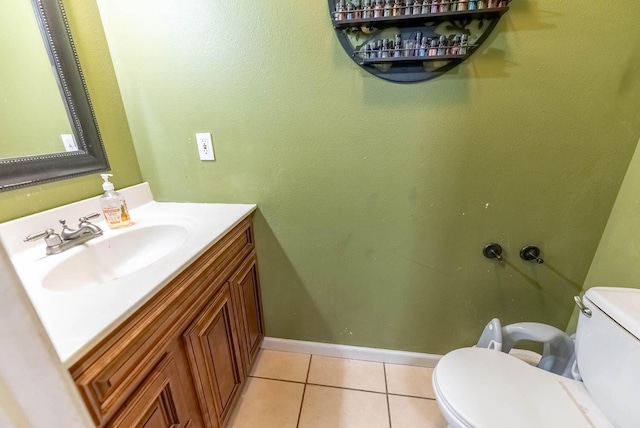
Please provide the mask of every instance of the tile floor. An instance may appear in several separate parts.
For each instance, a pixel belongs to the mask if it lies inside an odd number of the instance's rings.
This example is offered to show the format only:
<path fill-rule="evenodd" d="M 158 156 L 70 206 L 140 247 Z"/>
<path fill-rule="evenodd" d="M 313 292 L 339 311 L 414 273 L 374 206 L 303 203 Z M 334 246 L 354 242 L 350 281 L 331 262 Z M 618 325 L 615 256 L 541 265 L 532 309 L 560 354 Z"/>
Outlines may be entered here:
<path fill-rule="evenodd" d="M 432 369 L 428 368 L 362 361 L 266 350 L 261 350 L 227 426 L 229 428 L 405 428 L 445 428 L 447 424 L 436 405 L 431 384 Z"/>

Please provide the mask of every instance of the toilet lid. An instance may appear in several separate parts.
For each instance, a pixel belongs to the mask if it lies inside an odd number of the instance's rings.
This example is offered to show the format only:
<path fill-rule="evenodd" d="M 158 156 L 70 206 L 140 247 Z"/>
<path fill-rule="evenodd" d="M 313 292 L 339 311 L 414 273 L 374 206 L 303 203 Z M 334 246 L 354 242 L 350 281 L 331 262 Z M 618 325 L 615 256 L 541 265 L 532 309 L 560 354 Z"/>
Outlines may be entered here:
<path fill-rule="evenodd" d="M 463 348 L 448 353 L 438 363 L 434 371 L 433 384 L 438 399 L 444 407 L 455 415 L 461 423 L 470 427 L 485 428 L 495 428 L 586 427 L 613 427 L 591 399 L 582 383 L 539 369 L 505 353 L 482 348 Z"/>
<path fill-rule="evenodd" d="M 635 337 L 640 339 L 640 290 L 636 289 L 620 288 L 596 287 L 588 290 L 585 295 L 590 301 L 601 309 L 605 313 L 619 324 Z"/>

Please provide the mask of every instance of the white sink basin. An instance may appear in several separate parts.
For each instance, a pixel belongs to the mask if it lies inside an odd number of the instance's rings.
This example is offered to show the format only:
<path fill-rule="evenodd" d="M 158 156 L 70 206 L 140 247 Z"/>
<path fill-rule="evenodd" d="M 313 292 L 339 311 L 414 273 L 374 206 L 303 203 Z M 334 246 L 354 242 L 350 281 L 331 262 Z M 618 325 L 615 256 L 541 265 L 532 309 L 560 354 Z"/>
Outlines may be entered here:
<path fill-rule="evenodd" d="M 144 268 L 168 255 L 183 245 L 188 236 L 188 231 L 184 226 L 168 224 L 159 224 L 129 229 L 120 234 L 104 239 L 97 238 L 73 249 L 75 253 L 58 264 L 43 277 L 41 284 L 44 288 L 54 291 L 67 291 L 98 284 L 102 284 L 131 274 Z"/>
<path fill-rule="evenodd" d="M 69 368 L 89 350 L 110 334 L 123 321 L 141 307 L 220 238 L 255 210 L 255 205 L 221 204 L 167 203 L 153 201 L 149 186 L 144 183 L 119 191 L 126 196 L 131 217 L 135 223 L 123 229 L 112 230 L 102 221 L 95 223 L 104 230 L 104 235 L 56 255 L 45 256 L 45 243 L 41 241 L 23 242 L 25 236 L 57 224 L 58 218 L 75 219 L 83 214 L 100 211 L 99 196 L 5 223 L 0 224 L 0 238 L 62 362 Z"/>

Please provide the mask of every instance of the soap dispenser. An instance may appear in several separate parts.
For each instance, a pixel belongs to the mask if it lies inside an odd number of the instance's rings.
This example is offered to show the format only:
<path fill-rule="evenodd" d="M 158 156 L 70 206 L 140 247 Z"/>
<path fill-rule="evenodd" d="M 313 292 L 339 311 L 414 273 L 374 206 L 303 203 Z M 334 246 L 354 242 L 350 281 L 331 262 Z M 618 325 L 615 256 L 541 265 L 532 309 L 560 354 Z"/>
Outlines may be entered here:
<path fill-rule="evenodd" d="M 101 206 L 106 220 L 110 228 L 118 228 L 127 226 L 130 222 L 130 215 L 129 215 L 125 199 L 122 195 L 114 190 L 114 185 L 109 181 L 109 177 L 114 176 L 111 174 L 100 174 L 104 182 L 102 186 L 105 192 L 100 199 Z"/>

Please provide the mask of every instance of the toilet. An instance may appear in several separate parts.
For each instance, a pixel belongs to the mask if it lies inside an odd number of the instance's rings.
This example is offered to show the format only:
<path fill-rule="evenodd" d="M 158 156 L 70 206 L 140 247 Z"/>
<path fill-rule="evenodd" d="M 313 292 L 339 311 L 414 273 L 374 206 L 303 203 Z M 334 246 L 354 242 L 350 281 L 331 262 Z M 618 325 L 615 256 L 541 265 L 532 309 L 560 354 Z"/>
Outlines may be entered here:
<path fill-rule="evenodd" d="M 576 300 L 581 309 L 576 336 L 576 361 L 572 371 L 573 379 L 540 369 L 506 353 L 484 348 L 464 348 L 452 351 L 441 358 L 433 372 L 433 386 L 438 406 L 451 428 L 545 428 L 602 427 L 635 428 L 640 426 L 640 290 L 633 289 L 596 287 L 588 290 L 582 299 Z"/>

